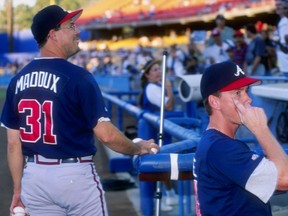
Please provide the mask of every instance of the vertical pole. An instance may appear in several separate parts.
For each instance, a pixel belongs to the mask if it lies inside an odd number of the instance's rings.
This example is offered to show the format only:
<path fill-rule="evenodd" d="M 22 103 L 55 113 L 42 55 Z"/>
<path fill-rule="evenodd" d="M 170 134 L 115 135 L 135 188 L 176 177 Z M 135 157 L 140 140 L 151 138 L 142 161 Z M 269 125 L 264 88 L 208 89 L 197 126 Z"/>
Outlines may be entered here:
<path fill-rule="evenodd" d="M 179 216 L 183 216 L 184 214 L 184 205 L 183 207 L 184 193 L 183 182 L 182 180 L 178 180 L 178 194 L 179 198 L 178 196 L 180 203 L 179 201 L 178 210 L 178 214 Z"/>
<path fill-rule="evenodd" d="M 165 101 L 165 90 L 166 72 L 166 63 L 167 55 L 168 55 L 167 51 L 163 51 L 162 64 L 162 81 L 161 98 L 160 117 L 159 139 L 159 146 L 161 149 L 163 142 L 163 131 L 164 119 Z M 161 189 L 161 182 L 159 181 L 157 181 L 156 194 L 155 193 L 156 205 L 156 216 L 160 216 L 160 212 L 162 194 Z"/>
<path fill-rule="evenodd" d="M 140 196 L 140 207 L 142 215 L 143 216 L 152 216 L 154 212 L 154 201 L 153 197 L 155 192 L 155 182 L 149 181 L 141 181 L 139 182 Z M 143 139 L 149 139 L 153 138 L 154 131 L 155 129 L 144 119 L 142 118 L 138 120 L 138 136 L 142 138 Z"/>
<path fill-rule="evenodd" d="M 8 50 L 9 48 L 8 52 L 12 52 L 14 51 L 13 34 L 13 22 L 14 24 L 13 19 L 13 0 L 8 0 L 7 3 L 7 27 L 8 43 L 9 45 Z"/>
<path fill-rule="evenodd" d="M 186 194 L 185 192 L 184 194 L 186 198 L 186 203 L 187 213 L 188 215 L 192 215 L 191 200 L 191 181 L 187 180 L 185 182 L 186 189 L 185 187 Z"/>

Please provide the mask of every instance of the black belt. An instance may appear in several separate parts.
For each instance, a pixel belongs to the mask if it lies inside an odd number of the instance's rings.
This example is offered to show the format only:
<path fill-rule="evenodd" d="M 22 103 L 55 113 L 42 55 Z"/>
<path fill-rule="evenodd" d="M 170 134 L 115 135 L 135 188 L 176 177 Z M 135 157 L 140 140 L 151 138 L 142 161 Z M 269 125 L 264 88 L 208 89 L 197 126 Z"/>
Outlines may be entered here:
<path fill-rule="evenodd" d="M 49 165 L 55 165 L 65 163 L 82 163 L 93 162 L 93 156 L 77 157 L 73 158 L 57 159 L 52 159 L 46 158 L 40 155 L 33 155 L 35 156 L 30 156 L 26 157 L 26 162 L 29 162 L 38 164 Z"/>

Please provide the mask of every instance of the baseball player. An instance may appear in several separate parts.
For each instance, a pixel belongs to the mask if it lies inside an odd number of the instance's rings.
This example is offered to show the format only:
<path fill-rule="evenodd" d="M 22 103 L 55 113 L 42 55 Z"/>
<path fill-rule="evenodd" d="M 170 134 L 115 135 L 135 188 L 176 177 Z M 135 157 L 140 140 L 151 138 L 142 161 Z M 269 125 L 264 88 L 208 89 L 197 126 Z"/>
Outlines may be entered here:
<path fill-rule="evenodd" d="M 251 105 L 252 101 L 248 94 L 248 87 L 261 81 L 258 79 L 247 77 L 240 67 L 234 63 L 230 62 L 222 62 L 211 66 L 204 72 L 201 81 L 200 88 L 204 103 L 209 116 L 209 122 L 207 130 L 203 132 L 202 137 L 195 154 L 193 172 L 195 179 L 195 192 L 197 199 L 196 203 L 197 215 L 230 216 L 272 216 L 271 207 L 269 201 L 275 190 L 288 190 L 288 158 L 280 145 L 273 136 L 267 124 L 267 118 L 263 109 Z M 254 134 L 265 153 L 265 155 L 250 150 L 247 144 L 235 138 L 235 134 L 240 125 L 244 125 Z"/>
<path fill-rule="evenodd" d="M 143 140 L 134 143 L 123 135 L 110 121 L 100 90 L 93 76 L 86 70 L 70 63 L 66 60 L 79 51 L 79 30 L 74 22 L 82 14 L 82 9 L 69 12 L 56 5 L 50 5 L 41 10 L 34 16 L 31 29 L 40 49 L 40 57 L 33 60 L 18 73 L 12 80 L 7 90 L 7 95 L 1 118 L 2 125 L 7 128 L 8 144 L 8 162 L 13 181 L 13 196 L 10 208 L 11 215 L 15 206 L 25 206 L 31 216 L 54 216 L 67 215 L 104 216 L 108 215 L 103 190 L 93 160 L 96 150 L 94 143 L 94 135 L 105 145 L 118 152 L 131 155 L 152 153 L 160 148 L 151 140 L 147 141 Z M 23 160 L 25 156 L 26 164 L 23 171 Z"/>

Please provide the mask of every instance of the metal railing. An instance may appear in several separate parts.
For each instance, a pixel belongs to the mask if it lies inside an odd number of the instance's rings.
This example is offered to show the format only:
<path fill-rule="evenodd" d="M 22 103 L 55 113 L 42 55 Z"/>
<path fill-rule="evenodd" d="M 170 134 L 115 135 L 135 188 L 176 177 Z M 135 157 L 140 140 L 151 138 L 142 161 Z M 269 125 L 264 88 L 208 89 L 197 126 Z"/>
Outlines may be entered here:
<path fill-rule="evenodd" d="M 200 128 L 202 124 L 201 120 L 192 118 L 183 117 L 167 119 L 164 119 L 163 129 L 165 133 L 181 141 L 165 145 L 161 149 L 158 155 L 147 155 L 139 156 L 144 160 L 152 160 L 160 162 L 157 158 L 157 156 L 161 156 L 168 159 L 162 162 L 166 164 L 166 168 L 170 166 L 169 154 L 174 153 L 179 153 L 187 151 L 191 153 L 186 154 L 187 158 L 191 158 L 191 160 L 185 160 L 187 164 L 184 166 L 185 171 L 190 173 L 192 177 L 192 164 L 193 156 L 190 151 L 195 150 L 200 138 L 200 135 L 198 131 L 185 128 L 179 125 L 182 121 L 189 122 L 192 127 L 196 128 Z M 122 122 L 123 124 L 122 115 L 124 110 L 139 120 L 137 121 L 144 120 L 149 124 L 139 124 L 138 131 L 142 133 L 152 127 L 157 128 L 160 126 L 160 116 L 152 113 L 146 112 L 138 107 L 122 99 L 122 97 L 129 98 L 138 93 L 132 92 L 114 92 L 110 94 L 102 91 L 103 98 L 107 100 L 109 110 L 112 110 L 112 104 L 117 105 L 117 121 L 119 129 L 123 129 Z M 185 215 L 185 211 L 188 215 L 192 215 L 191 198 L 191 180 L 178 180 L 178 194 L 179 198 L 178 213 L 179 216 Z M 153 196 L 151 196 L 154 190 L 149 182 L 140 181 L 140 207 L 143 215 L 151 215 L 154 210 Z M 188 199 L 185 205 L 183 202 L 184 193 Z M 166 172 L 165 170 L 160 168 L 161 172 Z M 155 178 L 160 173 L 155 173 Z M 147 191 L 151 191 L 148 194 Z"/>

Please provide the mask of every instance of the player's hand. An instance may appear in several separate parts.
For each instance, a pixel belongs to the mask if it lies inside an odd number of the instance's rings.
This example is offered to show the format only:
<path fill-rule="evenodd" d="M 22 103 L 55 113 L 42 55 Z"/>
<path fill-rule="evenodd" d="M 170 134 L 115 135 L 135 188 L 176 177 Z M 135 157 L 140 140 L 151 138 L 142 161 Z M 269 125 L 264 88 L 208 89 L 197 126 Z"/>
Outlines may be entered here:
<path fill-rule="evenodd" d="M 242 124 L 246 126 L 252 133 L 256 133 L 256 132 L 268 127 L 267 124 L 267 118 L 265 113 L 263 109 L 258 107 L 254 107 L 247 103 L 248 104 L 242 104 L 237 98 L 233 98 L 234 103 L 236 107 L 237 112 L 238 112 L 241 123 Z"/>
<path fill-rule="evenodd" d="M 147 140 L 143 140 L 139 138 L 134 139 L 133 142 L 140 148 L 140 152 L 139 155 L 146 154 L 155 154 L 159 152 L 160 148 L 157 144 L 155 144 L 153 139 Z"/>
<path fill-rule="evenodd" d="M 14 214 L 13 209 L 18 206 L 21 207 L 25 208 L 25 207 L 20 198 L 21 192 L 16 192 L 13 194 L 12 201 L 10 207 L 10 215 L 13 215 Z"/>

